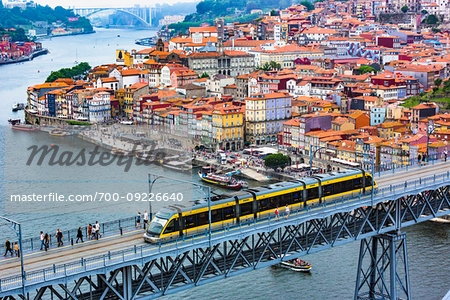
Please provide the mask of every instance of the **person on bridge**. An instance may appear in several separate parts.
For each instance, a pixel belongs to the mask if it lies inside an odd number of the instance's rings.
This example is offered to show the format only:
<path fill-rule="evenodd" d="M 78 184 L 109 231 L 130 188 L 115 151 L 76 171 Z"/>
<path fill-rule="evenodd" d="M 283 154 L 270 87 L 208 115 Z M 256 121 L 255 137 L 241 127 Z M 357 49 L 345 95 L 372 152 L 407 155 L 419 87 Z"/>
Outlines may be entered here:
<path fill-rule="evenodd" d="M 44 238 L 44 243 L 45 251 L 47 251 L 49 247 L 50 239 L 49 235 L 47 234 L 49 233 L 45 233 Z"/>
<path fill-rule="evenodd" d="M 275 210 L 275 216 L 278 221 L 279 218 L 279 213 L 278 206 Z"/>
<path fill-rule="evenodd" d="M 8 239 L 6 239 L 5 246 L 5 252 L 4 256 L 6 256 L 8 252 L 12 255 L 11 256 L 13 255 L 13 250 L 12 252 L 11 244 Z"/>
<path fill-rule="evenodd" d="M 285 213 L 286 211 L 286 218 L 288 218 L 290 213 L 290 210 L 288 205 L 286 203 Z"/>
<path fill-rule="evenodd" d="M 91 224 L 89 224 L 88 227 L 88 239 L 92 239 L 92 234 L 93 228 Z"/>
<path fill-rule="evenodd" d="M 136 228 L 141 228 L 141 213 L 139 212 L 137 213 L 136 224 Z"/>
<path fill-rule="evenodd" d="M 14 245 L 14 249 L 17 256 L 18 257 L 20 257 L 20 252 L 19 251 L 18 244 L 17 241 Z"/>
<path fill-rule="evenodd" d="M 63 235 L 59 228 L 58 227 L 57 232 L 55 236 L 57 239 L 57 246 L 59 247 L 63 245 Z"/>
<path fill-rule="evenodd" d="M 96 223 L 94 225 L 94 236 L 97 241 L 99 239 L 99 235 L 101 238 L 100 230 L 100 226 L 98 222 L 97 220 Z"/>
<path fill-rule="evenodd" d="M 41 242 L 40 251 L 42 251 L 45 245 L 44 244 L 44 235 L 42 231 L 40 231 L 40 240 Z"/>
<path fill-rule="evenodd" d="M 77 244 L 80 239 L 82 243 L 84 242 L 83 239 L 83 235 L 81 227 L 79 227 L 77 233 L 77 237 L 76 242 Z"/>
<path fill-rule="evenodd" d="M 145 230 L 148 224 L 148 220 L 149 222 L 148 217 L 148 215 L 147 210 L 144 210 L 144 216 L 143 214 L 144 224 L 144 228 Z"/>

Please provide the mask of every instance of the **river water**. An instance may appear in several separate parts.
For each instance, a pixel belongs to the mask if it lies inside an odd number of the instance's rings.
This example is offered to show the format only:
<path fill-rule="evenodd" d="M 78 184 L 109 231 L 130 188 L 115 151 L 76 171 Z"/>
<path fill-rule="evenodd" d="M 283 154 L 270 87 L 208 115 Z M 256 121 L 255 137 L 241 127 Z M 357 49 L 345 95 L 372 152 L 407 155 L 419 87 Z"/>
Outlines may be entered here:
<path fill-rule="evenodd" d="M 0 67 L 0 215 L 9 217 L 22 223 L 25 237 L 36 236 L 40 230 L 54 232 L 56 228 L 69 229 L 99 220 L 101 222 L 134 215 L 138 210 L 148 209 L 148 203 L 121 200 L 116 203 L 19 203 L 10 201 L 11 195 L 57 193 L 66 195 L 75 193 L 92 194 L 97 192 L 143 193 L 148 191 L 147 174 L 152 172 L 183 180 L 198 180 L 196 176 L 179 174 L 153 166 L 134 166 L 126 173 L 124 168 L 115 164 L 107 166 L 50 166 L 44 163 L 40 167 L 34 163 L 27 165 L 31 146 L 56 145 L 62 150 L 71 150 L 76 153 L 83 150 L 92 151 L 95 146 L 73 137 L 55 137 L 43 132 L 30 133 L 11 130 L 7 124 L 8 117 L 23 117 L 22 113 L 11 113 L 13 103 L 26 101 L 26 90 L 28 86 L 42 83 L 52 70 L 74 65 L 75 61 L 87 61 L 91 66 L 114 62 L 116 49 L 138 50 L 144 48 L 134 44 L 135 39 L 155 35 L 153 31 L 137 31 L 118 29 L 99 29 L 95 34 L 63 37 L 43 41 L 50 54 L 39 57 L 30 62 Z M 299 274 L 282 269 L 266 268 L 213 283 L 167 297 L 173 299 L 223 299 L 351 299 L 353 294 L 359 248 L 359 243 L 355 242 L 305 257 L 313 266 L 312 274 Z M 430 222 L 405 229 L 409 255 L 410 279 L 414 299 L 441 299 L 450 287 L 450 237 L 450 226 Z M 174 181 L 162 180 L 155 187 L 154 192 L 183 193 L 185 198 L 198 197 L 199 193 L 188 186 Z M 0 241 L 12 236 L 11 230 L 3 223 L 0 227 Z M 163 202 L 153 202 L 153 210 L 157 210 L 168 204 Z"/>

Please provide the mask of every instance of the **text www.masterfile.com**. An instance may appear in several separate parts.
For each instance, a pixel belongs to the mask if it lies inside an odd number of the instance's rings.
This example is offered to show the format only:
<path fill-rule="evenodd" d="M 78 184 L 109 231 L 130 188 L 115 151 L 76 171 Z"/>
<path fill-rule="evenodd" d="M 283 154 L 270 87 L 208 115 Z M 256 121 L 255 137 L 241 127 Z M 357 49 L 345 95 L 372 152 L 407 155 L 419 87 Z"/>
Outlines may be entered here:
<path fill-rule="evenodd" d="M 13 202 L 116 202 L 122 200 L 131 202 L 134 201 L 138 202 L 169 201 L 182 201 L 184 197 L 182 193 L 127 193 L 123 194 L 119 193 L 101 192 L 96 192 L 92 194 L 71 194 L 67 195 L 58 193 L 51 192 L 46 194 L 14 194 L 10 195 L 10 201 Z"/>

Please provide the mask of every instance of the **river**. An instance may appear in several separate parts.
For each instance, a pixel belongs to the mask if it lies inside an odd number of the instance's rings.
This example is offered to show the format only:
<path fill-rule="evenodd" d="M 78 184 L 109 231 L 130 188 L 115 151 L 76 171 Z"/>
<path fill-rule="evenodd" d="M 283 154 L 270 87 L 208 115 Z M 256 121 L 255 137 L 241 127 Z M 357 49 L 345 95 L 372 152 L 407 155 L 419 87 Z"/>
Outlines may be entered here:
<path fill-rule="evenodd" d="M 179 174 L 152 166 L 134 166 L 126 173 L 124 168 L 115 164 L 100 167 L 78 166 L 71 167 L 27 164 L 30 152 L 28 148 L 34 145 L 57 145 L 63 150 L 73 150 L 76 154 L 83 149 L 91 152 L 94 146 L 72 137 L 55 137 L 42 132 L 29 133 L 10 130 L 6 122 L 9 117 L 22 117 L 21 113 L 11 113 L 13 103 L 26 101 L 26 90 L 28 86 L 42 83 L 52 70 L 71 66 L 78 62 L 87 61 L 91 66 L 114 62 L 116 49 L 140 49 L 145 48 L 134 44 L 135 39 L 152 36 L 155 32 L 118 29 L 98 29 L 95 34 L 61 37 L 43 41 L 45 47 L 50 50 L 50 54 L 41 56 L 30 62 L 0 67 L 0 210 L 0 214 L 22 222 L 25 237 L 36 236 L 40 230 L 54 232 L 59 227 L 66 229 L 98 221 L 103 222 L 121 217 L 127 217 L 148 208 L 146 203 L 121 201 L 114 203 L 11 203 L 10 196 L 15 194 L 52 193 L 68 194 L 73 193 L 117 192 L 122 194 L 148 191 L 147 174 L 153 172 L 184 180 L 198 180 L 195 176 Z M 255 299 L 351 299 L 353 294 L 359 248 L 359 242 L 353 243 L 304 257 L 313 267 L 311 274 L 298 274 L 282 269 L 266 268 L 165 297 L 169 299 Z M 450 287 L 450 237 L 450 225 L 429 222 L 405 229 L 409 255 L 410 281 L 414 299 L 441 299 Z M 175 193 L 182 192 L 186 199 L 199 194 L 187 186 L 170 181 L 162 181 L 156 185 L 157 191 Z M 11 230 L 3 224 L 0 228 L 0 241 L 12 235 Z M 157 210 L 167 204 L 157 202 L 152 209 Z"/>

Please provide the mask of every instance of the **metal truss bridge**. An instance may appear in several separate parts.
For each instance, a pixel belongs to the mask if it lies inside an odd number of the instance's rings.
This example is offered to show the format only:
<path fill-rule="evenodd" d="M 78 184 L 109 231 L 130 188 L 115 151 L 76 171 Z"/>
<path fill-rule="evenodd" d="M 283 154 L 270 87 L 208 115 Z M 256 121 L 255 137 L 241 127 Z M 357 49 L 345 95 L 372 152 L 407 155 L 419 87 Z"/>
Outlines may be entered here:
<path fill-rule="evenodd" d="M 151 299 L 272 265 L 305 255 L 359 240 L 361 244 L 355 288 L 355 299 L 411 299 L 409 281 L 405 234 L 401 232 L 402 228 L 450 213 L 450 164 L 445 163 L 429 167 L 418 168 L 377 178 L 379 190 L 373 195 L 363 195 L 356 198 L 343 198 L 333 202 L 292 212 L 288 218 L 274 219 L 263 219 L 213 232 L 189 237 L 165 244 L 155 245 L 145 244 L 142 240 L 142 232 L 120 236 L 112 240 L 74 247 L 47 254 L 40 254 L 24 260 L 27 270 L 23 285 L 18 263 L 0 264 L 2 275 L 0 279 L 0 299 L 100 299 Z M 105 252 L 100 255 L 95 255 L 100 249 Z"/>
<path fill-rule="evenodd" d="M 72 11 L 76 14 L 80 16 L 88 18 L 100 12 L 107 11 L 115 11 L 124 13 L 130 15 L 141 22 L 144 25 L 149 27 L 152 26 L 152 18 L 156 8 L 135 6 L 136 7 L 122 8 L 73 8 Z"/>

